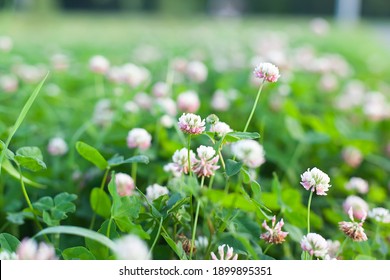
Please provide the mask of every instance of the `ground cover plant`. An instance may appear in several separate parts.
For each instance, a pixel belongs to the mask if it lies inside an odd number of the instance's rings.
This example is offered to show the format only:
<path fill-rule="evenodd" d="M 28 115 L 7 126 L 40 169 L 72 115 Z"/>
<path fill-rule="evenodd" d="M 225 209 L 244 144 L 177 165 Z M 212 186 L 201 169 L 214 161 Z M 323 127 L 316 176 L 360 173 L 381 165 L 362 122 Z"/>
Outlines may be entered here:
<path fill-rule="evenodd" d="M 388 51 L 374 36 L 368 23 L 357 27 L 340 27 L 323 19 L 293 19 L 281 21 L 272 18 L 239 20 L 187 20 L 130 18 L 123 16 L 62 16 L 37 19 L 21 15 L 1 14 L 7 29 L 0 29 L 0 221 L 0 259 L 214 259 L 324 259 L 389 259 L 390 227 L 389 201 L 390 183 L 390 96 Z M 43 29 L 47 22 L 51 23 L 51 29 Z"/>

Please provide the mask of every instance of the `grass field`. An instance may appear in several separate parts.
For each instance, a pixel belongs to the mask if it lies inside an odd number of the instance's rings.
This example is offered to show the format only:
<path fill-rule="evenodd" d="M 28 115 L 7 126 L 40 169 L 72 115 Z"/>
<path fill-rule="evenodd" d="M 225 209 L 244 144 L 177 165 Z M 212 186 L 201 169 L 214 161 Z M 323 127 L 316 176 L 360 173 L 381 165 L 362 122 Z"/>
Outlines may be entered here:
<path fill-rule="evenodd" d="M 390 185 L 390 67 L 388 47 L 370 21 L 354 26 L 342 26 L 325 19 L 264 17 L 235 19 L 201 17 L 191 18 L 156 17 L 136 14 L 63 14 L 33 16 L 20 13 L 12 14 L 2 12 L 0 17 L 0 131 L 2 168 L 0 180 L 0 241 L 2 258 L 27 258 L 22 249 L 32 240 L 45 242 L 51 249 L 46 258 L 75 259 L 212 259 L 226 243 L 240 259 L 389 259 L 390 227 L 389 201 Z M 206 131 L 192 136 L 177 125 L 182 113 L 193 113 L 207 120 Z M 257 79 L 253 74 L 256 64 L 270 62 L 278 67 L 280 77 L 275 83 Z M 207 118 L 213 113 L 233 131 L 222 135 L 213 131 L 218 126 Z M 134 128 L 143 128 L 148 135 L 141 133 L 133 146 L 129 134 Z M 188 147 L 195 153 L 188 172 L 188 149 L 175 159 L 176 152 Z M 93 67 L 91 59 L 98 55 L 108 60 L 109 68 L 102 59 Z M 203 145 L 209 147 L 206 157 L 196 150 Z M 140 254 L 123 253 L 118 246 Z M 25 116 L 19 127 L 14 125 L 16 120 Z M 174 162 L 172 172 L 167 171 L 167 164 Z M 40 90 L 36 87 L 49 73 Z M 200 165 L 205 173 L 199 174 L 196 167 Z M 7 48 L 7 38 L 11 39 L 12 47 Z M 31 108 L 21 109 L 30 100 Z M 261 90 L 259 101 L 255 106 L 255 100 Z M 40 252 L 29 252 L 36 258 Z"/>

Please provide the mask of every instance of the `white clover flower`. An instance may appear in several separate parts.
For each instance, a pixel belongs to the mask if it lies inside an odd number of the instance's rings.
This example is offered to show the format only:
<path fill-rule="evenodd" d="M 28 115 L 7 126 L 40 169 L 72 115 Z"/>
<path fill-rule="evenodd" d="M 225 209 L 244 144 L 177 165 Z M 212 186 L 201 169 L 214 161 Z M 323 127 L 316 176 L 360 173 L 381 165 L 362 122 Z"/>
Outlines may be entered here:
<path fill-rule="evenodd" d="M 175 164 L 176 171 L 180 172 L 181 173 L 188 174 L 189 172 L 189 168 L 192 168 L 188 166 L 188 150 L 187 148 L 183 148 L 180 150 L 176 150 L 172 158 L 174 166 Z M 195 155 L 193 151 L 191 149 L 190 152 L 190 163 L 192 167 L 194 160 L 195 162 Z"/>
<path fill-rule="evenodd" d="M 360 150 L 354 147 L 350 146 L 346 147 L 342 150 L 342 157 L 345 162 L 350 166 L 355 168 L 360 165 L 363 159 L 363 156 Z"/>
<path fill-rule="evenodd" d="M 138 92 L 134 97 L 134 101 L 139 107 L 143 109 L 148 110 L 152 107 L 153 100 L 152 99 L 147 93 L 143 92 Z"/>
<path fill-rule="evenodd" d="M 269 82 L 276 82 L 280 76 L 279 71 L 279 69 L 274 65 L 270 63 L 260 63 L 255 67 L 254 74 L 257 78 L 264 79 Z"/>
<path fill-rule="evenodd" d="M 129 148 L 138 148 L 142 150 L 144 150 L 148 149 L 151 145 L 152 136 L 144 129 L 142 128 L 135 128 L 131 130 L 130 130 L 127 137 L 127 144 Z"/>
<path fill-rule="evenodd" d="M 352 207 L 353 215 L 354 217 L 358 219 L 363 219 L 366 215 L 369 209 L 369 207 L 366 201 L 359 197 L 357 196 L 351 195 L 346 198 L 346 199 L 343 204 L 343 208 L 346 214 Z"/>
<path fill-rule="evenodd" d="M 221 167 L 217 165 L 219 159 L 219 155 L 215 156 L 216 152 L 213 148 L 214 147 L 205 146 L 201 145 L 201 146 L 197 148 L 197 154 L 199 159 L 195 159 L 194 161 L 193 168 L 194 173 L 198 175 L 199 177 L 203 176 L 208 177 L 214 175 L 215 171 Z"/>
<path fill-rule="evenodd" d="M 122 81 L 127 84 L 131 86 L 132 88 L 136 88 L 142 84 L 146 84 L 150 79 L 150 73 L 146 68 L 137 66 L 137 65 L 130 63 L 129 63 L 122 66 Z"/>
<path fill-rule="evenodd" d="M 158 184 L 154 184 L 149 186 L 146 188 L 146 196 L 149 201 L 152 201 L 160 197 L 169 193 L 169 190 L 165 187 Z"/>
<path fill-rule="evenodd" d="M 43 242 L 42 242 L 38 244 L 34 239 L 24 238 L 16 250 L 16 254 L 19 260 L 54 260 L 58 259 L 55 253 L 55 251 L 54 247 Z"/>
<path fill-rule="evenodd" d="M 222 137 L 226 135 L 228 133 L 233 131 L 230 127 L 229 125 L 224 122 L 222 122 L 218 121 L 218 122 L 211 126 L 210 128 L 210 132 L 214 132 L 216 133 L 218 137 Z"/>
<path fill-rule="evenodd" d="M 96 55 L 92 57 L 89 62 L 89 67 L 92 72 L 100 74 L 104 74 L 109 70 L 110 64 L 110 63 L 107 58 L 101 55 Z"/>
<path fill-rule="evenodd" d="M 328 253 L 328 244 L 326 240 L 320 235 L 315 233 L 309 233 L 305 236 L 304 236 L 301 242 L 301 247 L 303 251 L 307 251 L 311 256 L 314 256 L 320 258 L 324 258 Z"/>
<path fill-rule="evenodd" d="M 7 93 L 11 93 L 15 92 L 18 88 L 19 84 L 18 80 L 15 76 L 11 75 L 2 75 L 4 76 L 0 76 L 0 89 L 5 92 Z"/>
<path fill-rule="evenodd" d="M 114 113 L 112 109 L 111 102 L 109 99 L 100 99 L 95 106 L 93 116 L 93 122 L 98 125 L 104 127 L 105 127 L 111 124 L 114 116 Z"/>
<path fill-rule="evenodd" d="M 336 258 L 341 245 L 339 241 L 337 240 L 334 241 L 329 239 L 327 240 L 328 246 L 328 252 L 327 256 L 329 259 L 333 259 Z"/>
<path fill-rule="evenodd" d="M 205 122 L 204 118 L 203 121 L 200 116 L 190 113 L 183 113 L 181 117 L 179 119 L 178 125 L 181 130 L 186 133 L 195 135 L 203 133 L 205 129 Z"/>
<path fill-rule="evenodd" d="M 132 195 L 135 188 L 134 179 L 133 181 L 132 177 L 127 174 L 123 173 L 118 173 L 116 174 L 115 175 L 115 181 L 116 189 L 119 195 L 123 197 Z"/>
<path fill-rule="evenodd" d="M 164 127 L 166 128 L 170 128 L 173 127 L 173 126 L 175 122 L 173 118 L 169 115 L 165 114 L 166 115 L 161 116 L 160 120 L 160 124 Z"/>
<path fill-rule="evenodd" d="M 365 102 L 363 104 L 363 111 L 368 118 L 373 121 L 379 121 L 390 118 L 390 103 L 386 100 L 386 96 L 383 93 L 379 92 L 370 92 L 366 94 Z"/>
<path fill-rule="evenodd" d="M 233 260 L 237 260 L 238 258 L 238 254 L 235 254 L 234 256 L 234 251 L 233 247 L 229 247 L 231 246 L 224 244 L 218 247 L 218 253 L 220 258 L 218 259 L 214 252 L 211 252 L 211 258 L 214 260 L 228 260 L 232 259 Z M 227 247 L 227 251 L 225 256 L 225 254 L 225 247 Z"/>
<path fill-rule="evenodd" d="M 68 69 L 69 67 L 69 57 L 66 55 L 62 53 L 55 53 L 51 58 L 52 67 L 57 71 L 64 71 Z"/>
<path fill-rule="evenodd" d="M 205 81 L 207 79 L 208 71 L 208 70 L 204 63 L 203 63 L 199 61 L 192 61 L 187 64 L 186 72 L 190 80 L 200 83 Z"/>
<path fill-rule="evenodd" d="M 249 139 L 245 139 L 236 142 L 231 146 L 232 152 L 237 158 L 237 159 L 242 161 L 244 164 L 250 168 L 256 168 L 263 164 L 265 161 L 265 153 L 262 145 L 260 145 L 257 141 Z"/>
<path fill-rule="evenodd" d="M 301 184 L 306 190 L 310 190 L 310 188 L 313 193 L 315 190 L 317 195 L 327 195 L 326 193 L 332 185 L 329 185 L 330 179 L 328 175 L 319 169 L 315 167 L 310 170 L 311 169 L 309 169 L 301 175 Z"/>
<path fill-rule="evenodd" d="M 368 213 L 368 216 L 378 222 L 385 223 L 390 223 L 390 212 L 388 209 L 380 207 L 379 207 L 371 209 Z"/>
<path fill-rule="evenodd" d="M 369 188 L 368 183 L 367 181 L 361 178 L 357 177 L 352 177 L 347 183 L 344 187 L 348 190 L 355 190 L 363 194 L 367 193 Z"/>
<path fill-rule="evenodd" d="M 50 154 L 54 156 L 60 156 L 66 154 L 68 150 L 68 146 L 64 139 L 60 137 L 55 137 L 50 139 L 48 145 L 47 149 L 49 153 Z"/>
<path fill-rule="evenodd" d="M 115 243 L 115 250 L 114 252 L 118 260 L 150 260 L 151 256 L 146 242 L 141 239 L 137 236 L 132 234 L 129 234 L 118 239 L 114 241 Z"/>
<path fill-rule="evenodd" d="M 12 49 L 13 45 L 13 42 L 11 38 L 7 36 L 0 36 L 0 51 L 4 52 L 8 52 Z"/>
<path fill-rule="evenodd" d="M 176 103 L 172 98 L 168 97 L 163 97 L 165 98 L 157 98 L 155 101 L 156 106 L 161 109 L 163 113 L 165 113 L 170 116 L 176 116 L 177 112 L 177 107 Z"/>
<path fill-rule="evenodd" d="M 17 255 L 13 252 L 9 252 L 5 250 L 4 250 L 0 252 L 0 260 L 16 260 L 18 259 Z"/>
<path fill-rule="evenodd" d="M 168 84 L 164 82 L 158 82 L 153 86 L 152 91 L 153 95 L 158 98 L 165 97 L 169 96 L 170 92 L 170 89 Z"/>
<path fill-rule="evenodd" d="M 199 236 L 195 241 L 195 245 L 198 250 L 206 250 L 209 244 L 208 238 L 205 236 Z"/>
<path fill-rule="evenodd" d="M 211 106 L 214 110 L 219 111 L 227 111 L 230 107 L 231 102 L 230 101 L 225 92 L 224 91 L 219 89 L 220 90 L 216 90 L 213 95 L 211 101 Z"/>
<path fill-rule="evenodd" d="M 189 113 L 194 113 L 199 110 L 200 104 L 200 100 L 197 93 L 195 91 L 189 90 L 191 91 L 186 91 L 179 94 L 177 98 L 177 106 L 181 111 Z"/>
<path fill-rule="evenodd" d="M 182 173 L 181 171 L 177 171 L 181 169 L 180 168 L 179 169 L 178 164 L 171 162 L 173 163 L 169 163 L 165 165 L 164 164 L 163 170 L 168 173 L 170 173 L 175 177 L 180 177 Z"/>

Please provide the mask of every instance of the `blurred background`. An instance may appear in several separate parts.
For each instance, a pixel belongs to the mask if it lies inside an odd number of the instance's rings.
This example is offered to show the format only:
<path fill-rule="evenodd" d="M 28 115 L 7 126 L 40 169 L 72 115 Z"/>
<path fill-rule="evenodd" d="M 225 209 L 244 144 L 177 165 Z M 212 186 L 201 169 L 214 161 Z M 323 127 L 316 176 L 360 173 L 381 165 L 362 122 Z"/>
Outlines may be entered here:
<path fill-rule="evenodd" d="M 190 13 L 209 14 L 224 16 L 236 16 L 252 14 L 274 14 L 297 15 L 315 15 L 330 16 L 335 15 L 340 16 L 340 13 L 345 13 L 341 16 L 353 17 L 374 18 L 385 18 L 390 16 L 390 3 L 386 0 L 335 0 L 323 1 L 301 0 L 297 1 L 287 0 L 276 0 L 272 1 L 262 0 L 189 0 L 185 1 L 167 0 L 76 0 L 0 0 L 0 6 L 3 8 L 8 6 L 14 9 L 33 12 L 62 11 L 109 11 L 116 12 L 123 11 L 149 13 L 164 14 Z"/>

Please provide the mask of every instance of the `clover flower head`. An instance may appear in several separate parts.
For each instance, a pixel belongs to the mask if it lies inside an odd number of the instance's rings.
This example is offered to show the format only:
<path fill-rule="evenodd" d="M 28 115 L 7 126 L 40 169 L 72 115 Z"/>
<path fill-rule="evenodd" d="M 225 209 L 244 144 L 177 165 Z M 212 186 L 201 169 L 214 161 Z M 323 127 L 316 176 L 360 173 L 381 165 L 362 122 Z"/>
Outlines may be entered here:
<path fill-rule="evenodd" d="M 181 111 L 189 113 L 194 113 L 199 110 L 200 104 L 200 100 L 197 93 L 194 91 L 186 91 L 182 93 L 177 97 L 177 106 Z"/>
<path fill-rule="evenodd" d="M 353 213 L 353 217 L 357 219 L 362 219 L 366 216 L 368 211 L 369 211 L 369 206 L 366 201 L 359 197 L 354 195 L 349 195 L 343 203 L 343 208 L 345 212 L 349 214 L 350 209 L 352 208 Z"/>
<path fill-rule="evenodd" d="M 250 168 L 256 168 L 263 164 L 265 161 L 265 154 L 263 146 L 256 141 L 251 139 L 244 139 L 236 142 L 232 145 L 231 150 L 232 148 L 232 153 L 236 156 L 238 160 L 242 161 L 244 165 L 248 166 Z"/>
<path fill-rule="evenodd" d="M 314 256 L 320 258 L 324 258 L 328 253 L 328 244 L 326 240 L 320 235 L 315 233 L 308 233 L 301 241 L 301 247 L 303 251 L 307 251 L 311 256 Z"/>
<path fill-rule="evenodd" d="M 366 241 L 367 237 L 365 233 L 364 234 L 363 224 L 365 220 L 366 216 L 366 215 L 363 216 L 360 222 L 355 222 L 354 220 L 353 211 L 352 207 L 351 207 L 348 212 L 349 217 L 351 221 L 352 222 L 347 222 L 345 221 L 339 222 L 339 227 L 341 231 L 342 231 L 349 237 L 354 241 L 359 242 Z"/>
<path fill-rule="evenodd" d="M 180 129 L 184 132 L 188 134 L 197 135 L 203 133 L 205 129 L 205 120 L 202 120 L 200 116 L 192 113 L 183 113 L 181 117 L 179 119 L 178 125 Z"/>
<path fill-rule="evenodd" d="M 226 135 L 228 133 L 233 131 L 227 123 L 218 121 L 210 127 L 210 131 L 213 132 L 215 132 L 218 137 L 222 137 Z"/>
<path fill-rule="evenodd" d="M 331 186 L 330 184 L 329 186 L 330 179 L 328 175 L 319 169 L 315 167 L 310 170 L 311 169 L 309 169 L 301 175 L 301 184 L 306 190 L 310 190 L 310 188 L 313 193 L 315 190 L 317 195 L 327 195 L 326 191 L 327 192 Z"/>
<path fill-rule="evenodd" d="M 206 66 L 203 62 L 199 61 L 192 61 L 188 63 L 186 68 L 186 72 L 190 80 L 191 80 L 198 83 L 204 82 L 207 78 L 208 74 L 208 70 Z"/>
<path fill-rule="evenodd" d="M 165 187 L 158 184 L 154 184 L 149 186 L 146 188 L 146 196 L 150 202 L 160 197 L 169 193 L 169 190 Z"/>
<path fill-rule="evenodd" d="M 262 225 L 263 228 L 267 230 L 266 232 L 261 234 L 260 238 L 265 240 L 268 243 L 279 244 L 284 242 L 286 237 L 288 234 L 288 232 L 284 232 L 282 231 L 282 227 L 284 224 L 284 222 L 282 218 L 277 224 L 276 221 L 276 217 L 275 215 L 272 219 L 272 225 L 270 228 L 267 224 L 265 220 L 264 221 Z"/>
<path fill-rule="evenodd" d="M 12 252 L 12 253 L 5 250 L 4 250 L 0 252 L 0 260 L 17 260 L 18 258 L 16 254 L 17 253 Z"/>
<path fill-rule="evenodd" d="M 146 242 L 141 239 L 138 236 L 131 234 L 122 237 L 114 241 L 115 243 L 115 248 L 114 252 L 117 259 L 122 260 L 148 260 L 152 258 L 147 245 Z"/>
<path fill-rule="evenodd" d="M 344 148 L 343 149 L 341 153 L 341 154 L 344 161 L 346 163 L 350 166 L 354 168 L 358 167 L 361 163 L 363 160 L 363 155 L 360 150 L 352 146 L 349 146 Z"/>
<path fill-rule="evenodd" d="M 194 173 L 198 175 L 199 177 L 203 176 L 208 177 L 214 175 L 215 171 L 221 167 L 217 165 L 219 159 L 219 155 L 215 156 L 216 152 L 212 147 L 206 146 L 201 145 L 201 146 L 197 148 L 197 154 L 199 159 L 196 158 L 194 161 L 193 168 Z"/>
<path fill-rule="evenodd" d="M 374 208 L 368 212 L 368 216 L 378 222 L 385 223 L 390 223 L 390 212 L 388 209 L 381 207 L 376 207 L 378 208 Z"/>
<path fill-rule="evenodd" d="M 138 148 L 142 150 L 145 150 L 149 148 L 151 144 L 152 137 L 151 136 L 145 129 L 141 128 L 135 128 L 131 130 L 130 130 L 127 137 L 127 144 L 129 148 Z"/>
<path fill-rule="evenodd" d="M 229 245 L 224 244 L 218 247 L 218 253 L 220 258 L 218 259 L 214 252 L 211 252 L 211 258 L 214 260 L 237 260 L 238 256 L 238 254 L 234 254 L 234 250 L 232 246 L 231 248 Z M 227 247 L 226 256 L 225 253 L 225 247 Z"/>
<path fill-rule="evenodd" d="M 106 73 L 109 69 L 110 65 L 110 63 L 107 58 L 101 55 L 95 55 L 90 59 L 89 64 L 90 70 L 95 73 L 102 74 Z"/>
<path fill-rule="evenodd" d="M 270 63 L 261 63 L 257 65 L 254 70 L 254 74 L 257 78 L 264 79 L 269 82 L 273 83 L 277 81 L 280 76 L 279 71 L 279 69 L 274 65 Z"/>
<path fill-rule="evenodd" d="M 34 239 L 24 238 L 16 250 L 16 254 L 18 259 L 21 260 L 55 260 L 59 258 L 56 256 L 54 247 L 43 242 L 42 242 L 38 244 Z"/>
<path fill-rule="evenodd" d="M 68 150 L 68 146 L 64 139 L 60 137 L 55 137 L 50 139 L 48 145 L 47 149 L 49 153 L 50 154 L 54 156 L 60 156 L 66 154 Z"/>
<path fill-rule="evenodd" d="M 176 171 L 181 173 L 188 174 L 190 169 L 193 164 L 195 160 L 195 155 L 193 151 L 191 149 L 190 152 L 190 168 L 188 165 L 188 149 L 186 148 L 182 148 L 181 150 L 177 150 L 172 157 L 173 163 L 176 170 Z"/>
<path fill-rule="evenodd" d="M 116 189 L 119 195 L 123 197 L 132 195 L 135 188 L 134 179 L 133 181 L 132 177 L 127 174 L 123 173 L 117 173 L 115 176 L 115 181 Z"/>
<path fill-rule="evenodd" d="M 367 181 L 361 178 L 357 177 L 352 177 L 347 183 L 344 187 L 348 190 L 355 190 L 363 194 L 367 193 L 369 188 L 368 183 Z"/>

